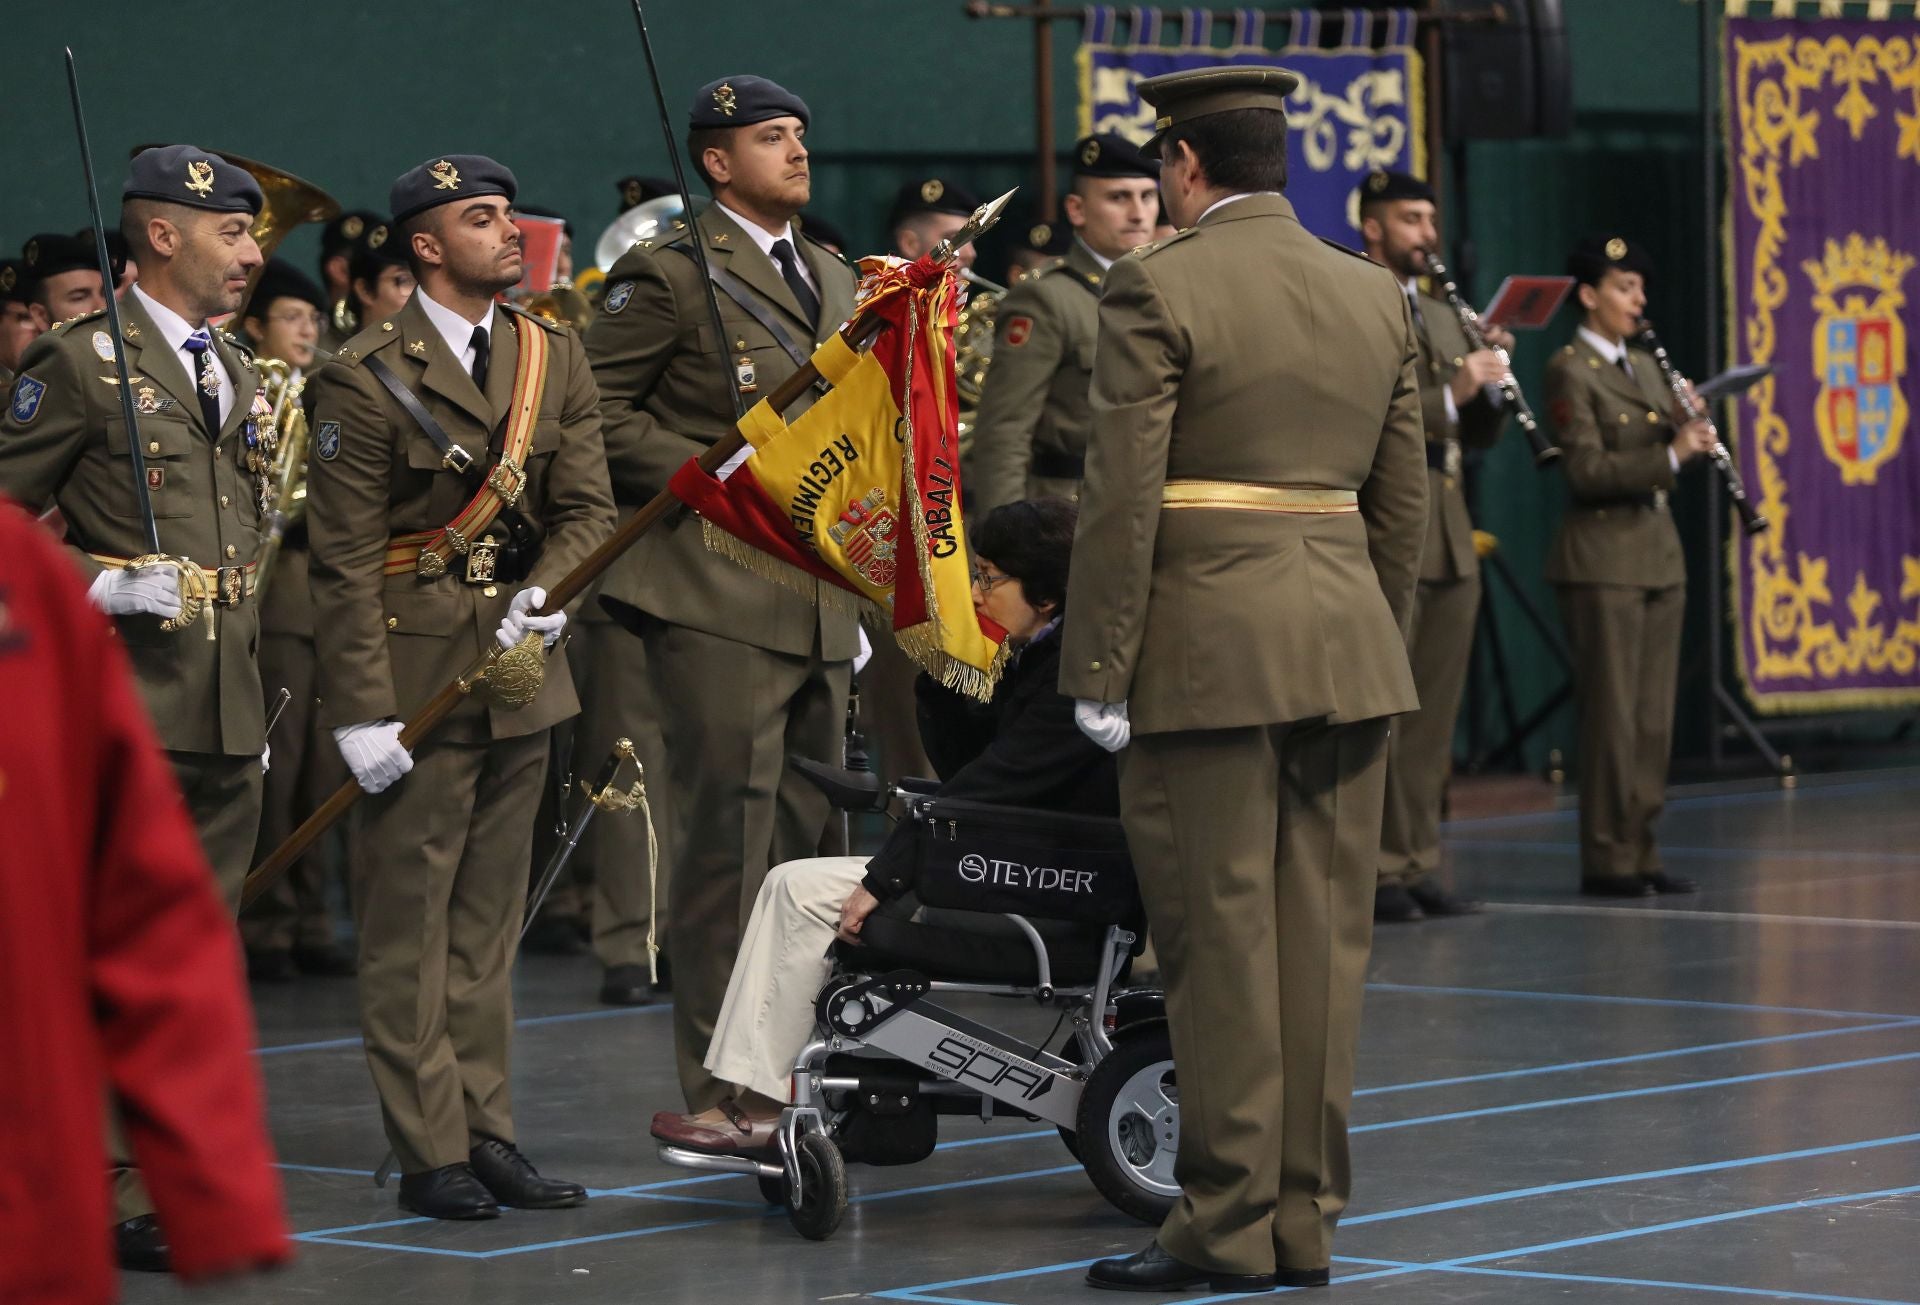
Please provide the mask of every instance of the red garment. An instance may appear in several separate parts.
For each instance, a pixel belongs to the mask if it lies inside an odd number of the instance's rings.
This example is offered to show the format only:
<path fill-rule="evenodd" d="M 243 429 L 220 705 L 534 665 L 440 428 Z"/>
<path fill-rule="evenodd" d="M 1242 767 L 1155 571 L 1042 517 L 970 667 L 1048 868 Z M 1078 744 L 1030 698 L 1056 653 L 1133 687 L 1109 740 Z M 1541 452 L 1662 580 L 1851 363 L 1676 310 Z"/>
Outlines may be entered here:
<path fill-rule="evenodd" d="M 0 500 L 0 1301 L 10 1305 L 97 1305 L 117 1296 L 103 1127 L 110 1083 L 181 1276 L 195 1279 L 284 1261 L 291 1254 L 265 1118 L 237 936 L 132 680 L 127 659 L 104 618 L 87 605 L 74 565 L 33 519 Z"/>

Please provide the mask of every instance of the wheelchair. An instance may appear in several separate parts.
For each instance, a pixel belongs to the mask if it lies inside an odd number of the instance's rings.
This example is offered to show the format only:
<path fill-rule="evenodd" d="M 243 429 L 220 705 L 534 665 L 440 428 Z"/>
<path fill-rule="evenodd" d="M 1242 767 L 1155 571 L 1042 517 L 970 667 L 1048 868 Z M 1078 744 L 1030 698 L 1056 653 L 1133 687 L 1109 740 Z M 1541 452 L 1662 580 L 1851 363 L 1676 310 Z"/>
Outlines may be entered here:
<path fill-rule="evenodd" d="M 752 1174 L 768 1202 L 785 1206 L 794 1229 L 812 1241 L 832 1236 L 849 1203 L 846 1164 L 907 1165 L 933 1154 L 941 1116 L 1016 1117 L 1053 1124 L 1098 1191 L 1119 1210 L 1148 1224 L 1160 1224 L 1180 1191 L 1174 1176 L 1180 1105 L 1162 991 L 1121 986 L 1144 943 L 1144 914 L 1119 822 L 937 797 L 925 781 L 908 780 L 889 791 L 871 774 L 839 770 L 796 758 L 792 762 L 843 811 L 883 812 L 896 797 L 916 827 L 915 884 L 910 897 L 885 903 L 867 919 L 859 946 L 835 941 L 833 971 L 816 999 L 814 1033 L 792 1070 L 793 1104 L 783 1112 L 772 1157 L 714 1155 L 659 1143 L 659 1156 L 669 1164 L 707 1172 Z M 1060 1014 L 1040 1047 L 944 1009 L 933 999 L 943 993 L 970 993 L 1027 1001 Z M 1064 1027 L 1068 1034 L 1056 1052 L 1048 1047 Z"/>

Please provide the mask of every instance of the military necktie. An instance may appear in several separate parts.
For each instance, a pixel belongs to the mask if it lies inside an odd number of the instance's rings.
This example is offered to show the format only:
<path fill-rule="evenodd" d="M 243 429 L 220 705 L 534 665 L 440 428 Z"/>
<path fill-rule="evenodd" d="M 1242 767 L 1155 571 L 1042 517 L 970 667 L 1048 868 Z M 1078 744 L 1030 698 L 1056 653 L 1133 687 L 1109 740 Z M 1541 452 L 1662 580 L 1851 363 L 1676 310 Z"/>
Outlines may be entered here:
<path fill-rule="evenodd" d="M 819 322 L 820 310 L 819 300 L 807 283 L 800 269 L 796 252 L 789 240 L 781 239 L 773 243 L 771 251 L 781 270 L 783 277 L 794 296 L 809 326 L 817 330 Z"/>
<path fill-rule="evenodd" d="M 192 356 L 193 364 L 189 370 L 209 438 L 218 439 L 221 427 L 218 398 L 221 381 L 212 364 L 210 336 L 203 327 L 189 336 L 181 346 Z"/>
<path fill-rule="evenodd" d="M 1418 302 L 1418 295 L 1409 290 L 1406 295 L 1409 305 L 1412 320 L 1417 332 L 1423 337 L 1425 336 L 1425 326 L 1424 317 Z"/>
<path fill-rule="evenodd" d="M 1630 362 L 1624 350 L 1617 360 L 1618 367 L 1629 380 L 1633 380 L 1634 374 Z"/>
<path fill-rule="evenodd" d="M 489 333 L 483 326 L 475 326 L 469 345 L 475 353 L 470 373 L 476 386 L 484 394 L 488 375 L 490 339 Z"/>

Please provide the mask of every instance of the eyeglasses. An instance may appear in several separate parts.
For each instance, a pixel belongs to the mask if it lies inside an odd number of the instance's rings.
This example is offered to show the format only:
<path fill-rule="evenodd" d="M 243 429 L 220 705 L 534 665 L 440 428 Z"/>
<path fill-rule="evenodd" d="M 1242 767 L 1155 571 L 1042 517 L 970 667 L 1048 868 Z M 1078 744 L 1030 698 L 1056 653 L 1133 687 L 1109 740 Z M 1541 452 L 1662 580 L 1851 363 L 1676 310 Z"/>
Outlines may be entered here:
<path fill-rule="evenodd" d="M 325 317 L 316 310 L 283 310 L 268 314 L 267 321 L 291 325 L 308 324 L 318 329 L 324 325 Z"/>
<path fill-rule="evenodd" d="M 985 595 L 989 594 L 998 586 L 1015 578 L 1003 573 L 993 573 L 980 566 L 976 566 L 971 569 L 971 583 Z"/>

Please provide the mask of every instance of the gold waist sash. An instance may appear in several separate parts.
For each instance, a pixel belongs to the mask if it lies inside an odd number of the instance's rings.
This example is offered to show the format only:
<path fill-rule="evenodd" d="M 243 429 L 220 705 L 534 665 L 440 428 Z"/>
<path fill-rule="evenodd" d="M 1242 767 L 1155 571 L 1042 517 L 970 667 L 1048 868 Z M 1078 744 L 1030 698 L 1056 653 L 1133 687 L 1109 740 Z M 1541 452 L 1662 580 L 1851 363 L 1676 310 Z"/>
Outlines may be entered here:
<path fill-rule="evenodd" d="M 1355 513 L 1359 510 L 1357 491 L 1191 479 L 1170 481 L 1163 487 L 1162 502 L 1163 509 L 1219 509 L 1313 515 Z"/>

